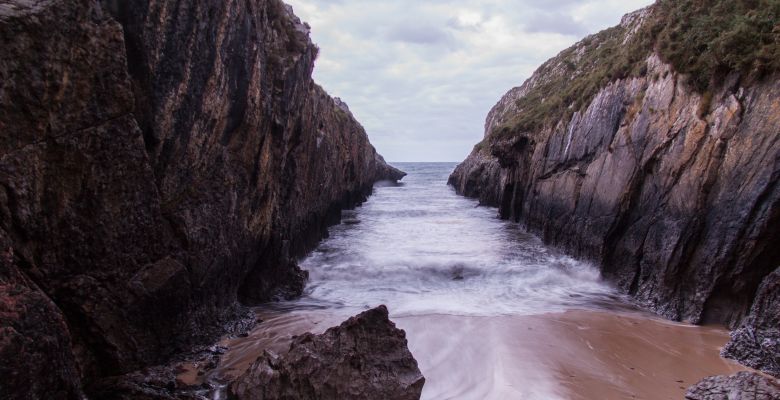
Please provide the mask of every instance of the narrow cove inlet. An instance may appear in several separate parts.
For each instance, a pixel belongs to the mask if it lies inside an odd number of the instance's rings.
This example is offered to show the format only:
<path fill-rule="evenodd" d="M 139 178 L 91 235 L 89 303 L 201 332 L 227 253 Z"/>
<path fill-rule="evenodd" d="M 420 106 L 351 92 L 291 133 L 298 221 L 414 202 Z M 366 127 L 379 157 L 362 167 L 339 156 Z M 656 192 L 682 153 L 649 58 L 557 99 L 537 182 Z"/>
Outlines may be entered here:
<path fill-rule="evenodd" d="M 429 1 L 329 0 L 0 0 L 0 393 L 0 400 L 668 400 L 780 400 L 780 79 L 780 0 L 445 0 Z"/>
<path fill-rule="evenodd" d="M 342 223 L 329 229 L 331 235 L 300 263 L 310 276 L 303 296 L 297 300 L 271 304 L 255 309 L 261 322 L 245 337 L 229 337 L 218 343 L 224 353 L 217 367 L 204 370 L 202 364 L 183 364 L 178 379 L 190 385 L 211 382 L 216 389 L 209 396 L 217 400 L 225 397 L 224 383 L 242 374 L 266 349 L 283 355 L 293 337 L 307 332 L 320 333 L 350 316 L 381 304 L 386 305 L 395 324 L 406 331 L 409 347 L 426 379 L 422 399 L 680 399 L 687 387 L 705 377 L 745 370 L 738 363 L 719 357 L 719 351 L 729 338 L 725 328 L 672 323 L 637 307 L 601 278 L 596 266 L 569 257 L 543 244 L 540 239 L 523 231 L 518 224 L 498 219 L 494 208 L 479 206 L 477 201 L 458 196 L 446 183 L 455 163 L 397 163 L 408 175 L 400 184 L 378 183 L 371 198 L 363 206 L 342 213 Z"/>

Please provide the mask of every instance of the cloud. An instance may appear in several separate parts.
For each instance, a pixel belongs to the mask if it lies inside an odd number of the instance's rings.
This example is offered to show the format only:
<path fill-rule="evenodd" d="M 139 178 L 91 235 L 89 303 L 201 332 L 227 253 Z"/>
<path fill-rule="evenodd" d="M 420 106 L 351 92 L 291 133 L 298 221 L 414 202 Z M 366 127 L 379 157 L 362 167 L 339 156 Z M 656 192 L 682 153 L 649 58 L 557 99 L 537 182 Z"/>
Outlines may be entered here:
<path fill-rule="evenodd" d="M 451 0 L 396 0 L 391 2 L 375 0 L 287 0 L 294 8 L 296 14 L 312 26 L 312 39 L 322 48 L 315 69 L 315 79 L 332 94 L 345 100 L 359 121 L 364 124 L 374 145 L 389 161 L 461 161 L 482 138 L 484 119 L 490 109 L 506 91 L 521 84 L 543 62 L 586 35 L 617 24 L 623 14 L 650 4 L 652 0 Z"/>
<path fill-rule="evenodd" d="M 409 21 L 395 25 L 389 30 L 388 39 L 398 41 L 416 44 L 438 44 L 447 42 L 450 37 L 443 29 L 423 23 Z"/>
<path fill-rule="evenodd" d="M 573 19 L 572 16 L 558 12 L 539 12 L 525 24 L 525 30 L 530 33 L 544 32 L 557 33 L 565 35 L 584 36 L 588 34 L 588 28 L 582 23 Z"/>

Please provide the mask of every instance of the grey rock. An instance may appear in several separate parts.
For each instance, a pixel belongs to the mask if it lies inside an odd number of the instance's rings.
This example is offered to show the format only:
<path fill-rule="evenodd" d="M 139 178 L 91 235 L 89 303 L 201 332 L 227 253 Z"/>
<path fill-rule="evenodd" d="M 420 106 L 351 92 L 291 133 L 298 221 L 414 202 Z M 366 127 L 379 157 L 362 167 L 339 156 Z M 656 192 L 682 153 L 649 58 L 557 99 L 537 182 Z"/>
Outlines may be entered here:
<path fill-rule="evenodd" d="M 776 269 L 773 273 L 765 278 L 758 291 L 750 313 L 739 328 L 731 332 L 731 339 L 724 348 L 722 352 L 723 356 L 734 359 L 752 368 L 761 370 L 775 376 L 780 376 L 780 269 Z"/>
<path fill-rule="evenodd" d="M 776 380 L 762 376 L 752 372 L 743 371 L 730 376 L 715 376 L 706 378 L 701 381 L 687 390 L 685 398 L 689 400 L 773 400 L 780 399 L 780 385 Z"/>

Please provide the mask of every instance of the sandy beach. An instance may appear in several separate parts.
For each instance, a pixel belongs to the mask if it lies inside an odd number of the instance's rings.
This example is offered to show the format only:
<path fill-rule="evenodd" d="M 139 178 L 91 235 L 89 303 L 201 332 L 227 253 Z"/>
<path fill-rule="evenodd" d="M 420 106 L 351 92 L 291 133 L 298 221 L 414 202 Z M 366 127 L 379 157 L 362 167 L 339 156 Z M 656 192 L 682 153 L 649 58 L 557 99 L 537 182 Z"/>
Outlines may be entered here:
<path fill-rule="evenodd" d="M 642 312 L 569 311 L 539 315 L 475 317 L 450 315 L 390 316 L 406 332 L 410 348 L 426 378 L 423 399 L 681 399 L 689 386 L 706 376 L 732 373 L 746 368 L 719 356 L 719 350 L 729 338 L 724 328 L 695 326 L 666 321 Z M 309 331 L 318 333 L 340 322 L 344 316 L 322 311 L 297 311 L 292 313 L 260 312 L 261 323 L 247 337 L 226 339 L 219 343 L 228 349 L 218 368 L 198 377 L 194 366 L 187 366 L 179 379 L 187 382 L 196 382 L 206 378 L 217 379 L 239 375 L 266 349 L 283 354 L 292 336 Z"/>
<path fill-rule="evenodd" d="M 294 301 L 257 308 L 257 317 L 263 321 L 247 337 L 226 339 L 219 344 L 227 348 L 218 367 L 199 376 L 191 365 L 180 378 L 188 383 L 204 379 L 223 383 L 242 373 L 265 350 L 284 353 L 292 336 L 308 332 L 320 333 L 369 308 L 385 303 L 396 326 L 406 331 L 409 348 L 426 379 L 422 399 L 538 399 L 542 400 L 573 399 L 681 399 L 689 386 L 708 376 L 730 374 L 745 368 L 718 355 L 728 339 L 728 332 L 722 327 L 695 326 L 671 322 L 636 307 L 630 298 L 602 279 L 597 266 L 569 257 L 544 243 L 520 225 L 495 218 L 495 210 L 456 196 L 445 184 L 452 165 L 407 164 L 404 184 L 377 188 L 371 200 L 358 209 L 343 213 L 344 218 L 361 223 L 336 225 L 330 229 L 330 237 L 300 263 L 310 276 L 304 296 Z"/>
<path fill-rule="evenodd" d="M 426 318 L 399 319 L 399 325 L 408 331 L 410 348 L 417 358 L 428 381 L 423 396 L 430 399 L 508 399 L 681 399 L 687 387 L 706 376 L 731 373 L 744 368 L 735 363 L 719 357 L 719 349 L 728 339 L 727 331 L 719 328 L 693 326 L 668 322 L 648 316 L 585 311 L 572 311 L 564 313 L 529 316 L 490 317 L 471 317 L 433 316 Z"/>

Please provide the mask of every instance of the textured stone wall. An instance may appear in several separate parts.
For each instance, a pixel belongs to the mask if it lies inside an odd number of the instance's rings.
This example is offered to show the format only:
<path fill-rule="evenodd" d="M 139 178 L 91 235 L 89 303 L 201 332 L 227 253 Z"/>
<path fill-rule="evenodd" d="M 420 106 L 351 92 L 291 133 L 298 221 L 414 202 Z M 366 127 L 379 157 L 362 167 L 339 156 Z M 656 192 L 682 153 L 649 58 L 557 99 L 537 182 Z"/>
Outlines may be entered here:
<path fill-rule="evenodd" d="M 341 209 L 363 202 L 377 179 L 401 179 L 403 173 L 387 165 L 371 146 L 365 132 L 343 103 L 334 100 L 310 79 L 317 50 L 308 38 L 308 30 L 281 1 L 166 1 L 14 0 L 0 5 L 0 197 L 0 235 L 5 256 L 0 281 L 3 308 L 0 370 L 21 377 L 0 382 L 0 398 L 77 398 L 82 386 L 100 378 L 155 364 L 228 330 L 245 314 L 238 302 L 251 303 L 299 294 L 306 278 L 294 261 L 322 237 L 328 225 L 338 221 Z M 27 367 L 40 376 L 36 384 L 20 389 Z M 56 360 L 58 368 L 47 368 L 48 359 Z"/>
<path fill-rule="evenodd" d="M 780 97 L 780 81 L 775 77 L 744 84 L 737 75 L 731 75 L 708 100 L 694 91 L 683 77 L 653 54 L 647 55 L 645 75 L 611 82 L 603 87 L 589 105 L 565 119 L 539 130 L 498 139 L 487 134 L 518 111 L 514 102 L 547 77 L 539 71 L 522 86 L 510 91 L 491 112 L 486 123 L 486 139 L 455 171 L 449 181 L 461 193 L 499 207 L 502 217 L 518 220 L 549 243 L 601 264 L 602 274 L 645 305 L 669 318 L 697 323 L 724 323 L 733 328 L 747 315 L 762 280 L 780 264 Z M 556 67 L 554 58 L 544 71 L 553 74 L 566 69 Z M 625 18 L 624 23 L 641 23 L 641 18 Z"/>

